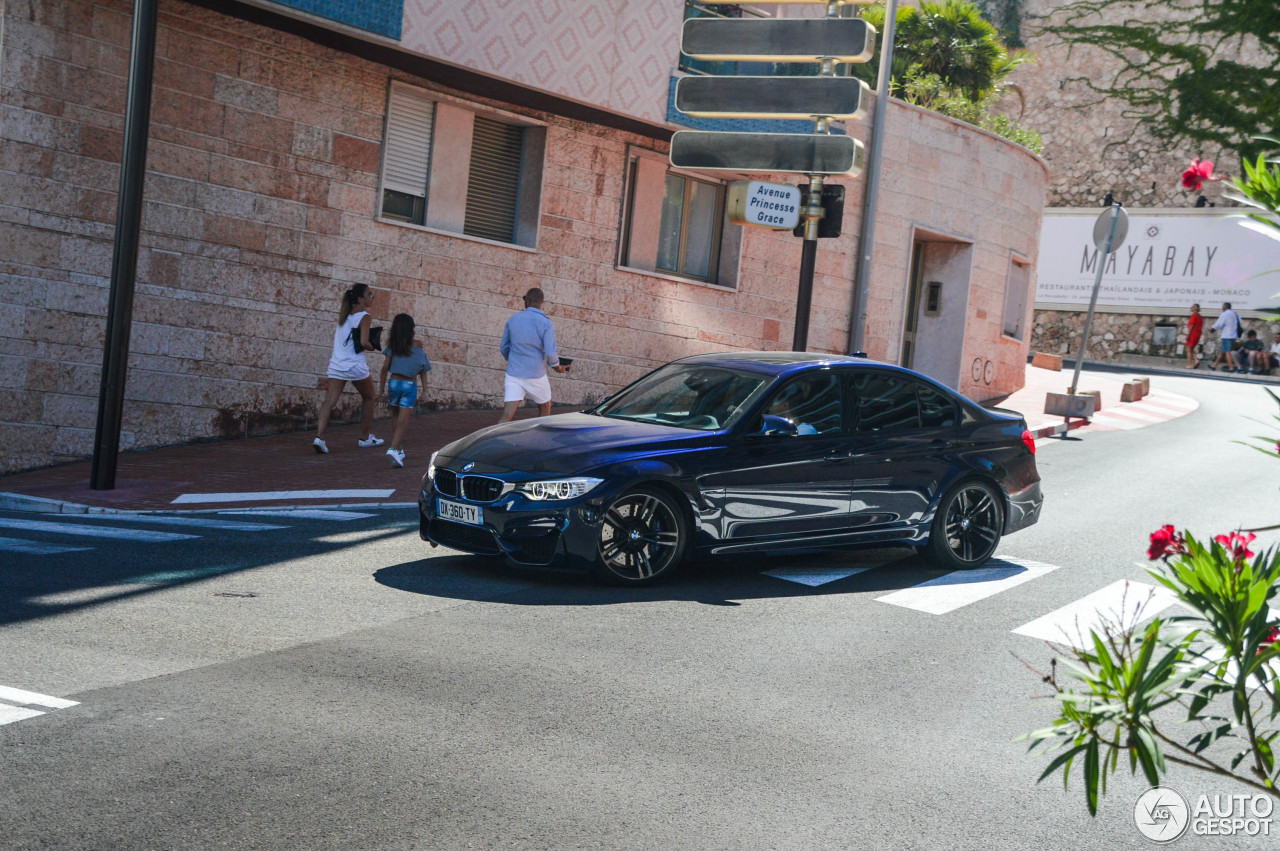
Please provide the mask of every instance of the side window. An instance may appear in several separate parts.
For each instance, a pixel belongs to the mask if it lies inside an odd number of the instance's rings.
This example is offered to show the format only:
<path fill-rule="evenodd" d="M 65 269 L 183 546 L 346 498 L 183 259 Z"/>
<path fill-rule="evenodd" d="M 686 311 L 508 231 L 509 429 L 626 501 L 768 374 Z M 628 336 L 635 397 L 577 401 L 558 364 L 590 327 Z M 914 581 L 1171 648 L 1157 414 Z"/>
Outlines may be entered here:
<path fill-rule="evenodd" d="M 853 387 L 856 397 L 857 419 L 856 431 L 861 433 L 920 428 L 920 419 L 914 383 L 888 374 L 867 373 L 854 376 Z"/>
<path fill-rule="evenodd" d="M 836 374 L 830 371 L 823 371 L 801 376 L 785 384 L 773 397 L 764 409 L 765 413 L 781 416 L 795 423 L 801 435 L 838 433 L 844 430 L 844 409 L 841 382 Z"/>
<path fill-rule="evenodd" d="M 923 384 L 916 384 L 922 426 L 926 428 L 933 428 L 953 426 L 957 423 L 957 412 L 955 403 L 942 393 L 933 388 Z"/>
<path fill-rule="evenodd" d="M 650 151 L 632 148 L 628 158 L 623 231 L 618 262 L 620 266 L 671 275 L 728 287 L 735 286 L 737 237 L 733 230 L 725 228 L 725 186 L 722 180 L 670 169 L 665 157 Z"/>

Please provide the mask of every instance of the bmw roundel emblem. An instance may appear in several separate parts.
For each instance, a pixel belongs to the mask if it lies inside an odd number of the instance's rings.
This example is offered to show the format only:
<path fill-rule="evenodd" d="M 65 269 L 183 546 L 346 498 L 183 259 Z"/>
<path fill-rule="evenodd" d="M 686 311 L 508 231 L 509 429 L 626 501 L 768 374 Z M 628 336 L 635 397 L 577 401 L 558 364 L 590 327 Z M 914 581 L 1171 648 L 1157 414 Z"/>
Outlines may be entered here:
<path fill-rule="evenodd" d="M 462 467 L 462 472 L 466 473 L 472 470 L 475 466 L 475 462 L 469 462 Z"/>

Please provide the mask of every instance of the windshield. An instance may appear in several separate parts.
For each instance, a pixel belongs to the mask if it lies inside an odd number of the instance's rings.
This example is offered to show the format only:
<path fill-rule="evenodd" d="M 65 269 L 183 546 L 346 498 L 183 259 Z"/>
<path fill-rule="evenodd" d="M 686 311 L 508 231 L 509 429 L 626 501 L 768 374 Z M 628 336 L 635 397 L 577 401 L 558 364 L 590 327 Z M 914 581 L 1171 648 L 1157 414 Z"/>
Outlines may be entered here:
<path fill-rule="evenodd" d="M 662 367 L 597 407 L 593 413 L 607 417 L 652 423 L 696 430 L 713 431 L 730 427 L 771 380 L 771 376 L 711 366 L 675 363 Z"/>

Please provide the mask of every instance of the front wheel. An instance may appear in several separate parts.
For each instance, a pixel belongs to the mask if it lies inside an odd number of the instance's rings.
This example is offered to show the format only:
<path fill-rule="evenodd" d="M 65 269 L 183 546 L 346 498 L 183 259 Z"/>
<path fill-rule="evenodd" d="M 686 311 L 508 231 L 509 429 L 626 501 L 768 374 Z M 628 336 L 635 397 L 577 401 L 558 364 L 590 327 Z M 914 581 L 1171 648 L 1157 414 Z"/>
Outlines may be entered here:
<path fill-rule="evenodd" d="M 594 572 L 600 578 L 611 583 L 632 586 L 652 583 L 673 572 L 682 558 L 688 539 L 688 527 L 684 514 L 670 496 L 652 488 L 638 488 L 618 496 L 607 509 L 601 524 Z"/>
<path fill-rule="evenodd" d="M 1001 498 L 990 485 L 977 479 L 960 483 L 949 490 L 940 503 L 932 524 L 928 543 L 924 548 L 924 554 L 933 564 L 948 570 L 977 568 L 986 562 L 996 550 L 1003 530 L 1004 515 Z"/>

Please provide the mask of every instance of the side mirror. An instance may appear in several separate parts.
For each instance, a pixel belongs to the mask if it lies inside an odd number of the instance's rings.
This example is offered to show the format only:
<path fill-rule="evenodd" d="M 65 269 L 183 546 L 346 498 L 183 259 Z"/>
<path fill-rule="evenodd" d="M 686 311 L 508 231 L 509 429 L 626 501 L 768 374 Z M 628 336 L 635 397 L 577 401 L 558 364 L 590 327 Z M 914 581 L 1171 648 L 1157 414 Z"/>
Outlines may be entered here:
<path fill-rule="evenodd" d="M 762 426 L 750 436 L 757 437 L 796 436 L 799 432 L 796 424 L 787 418 L 771 414 L 763 414 L 762 419 Z"/>

